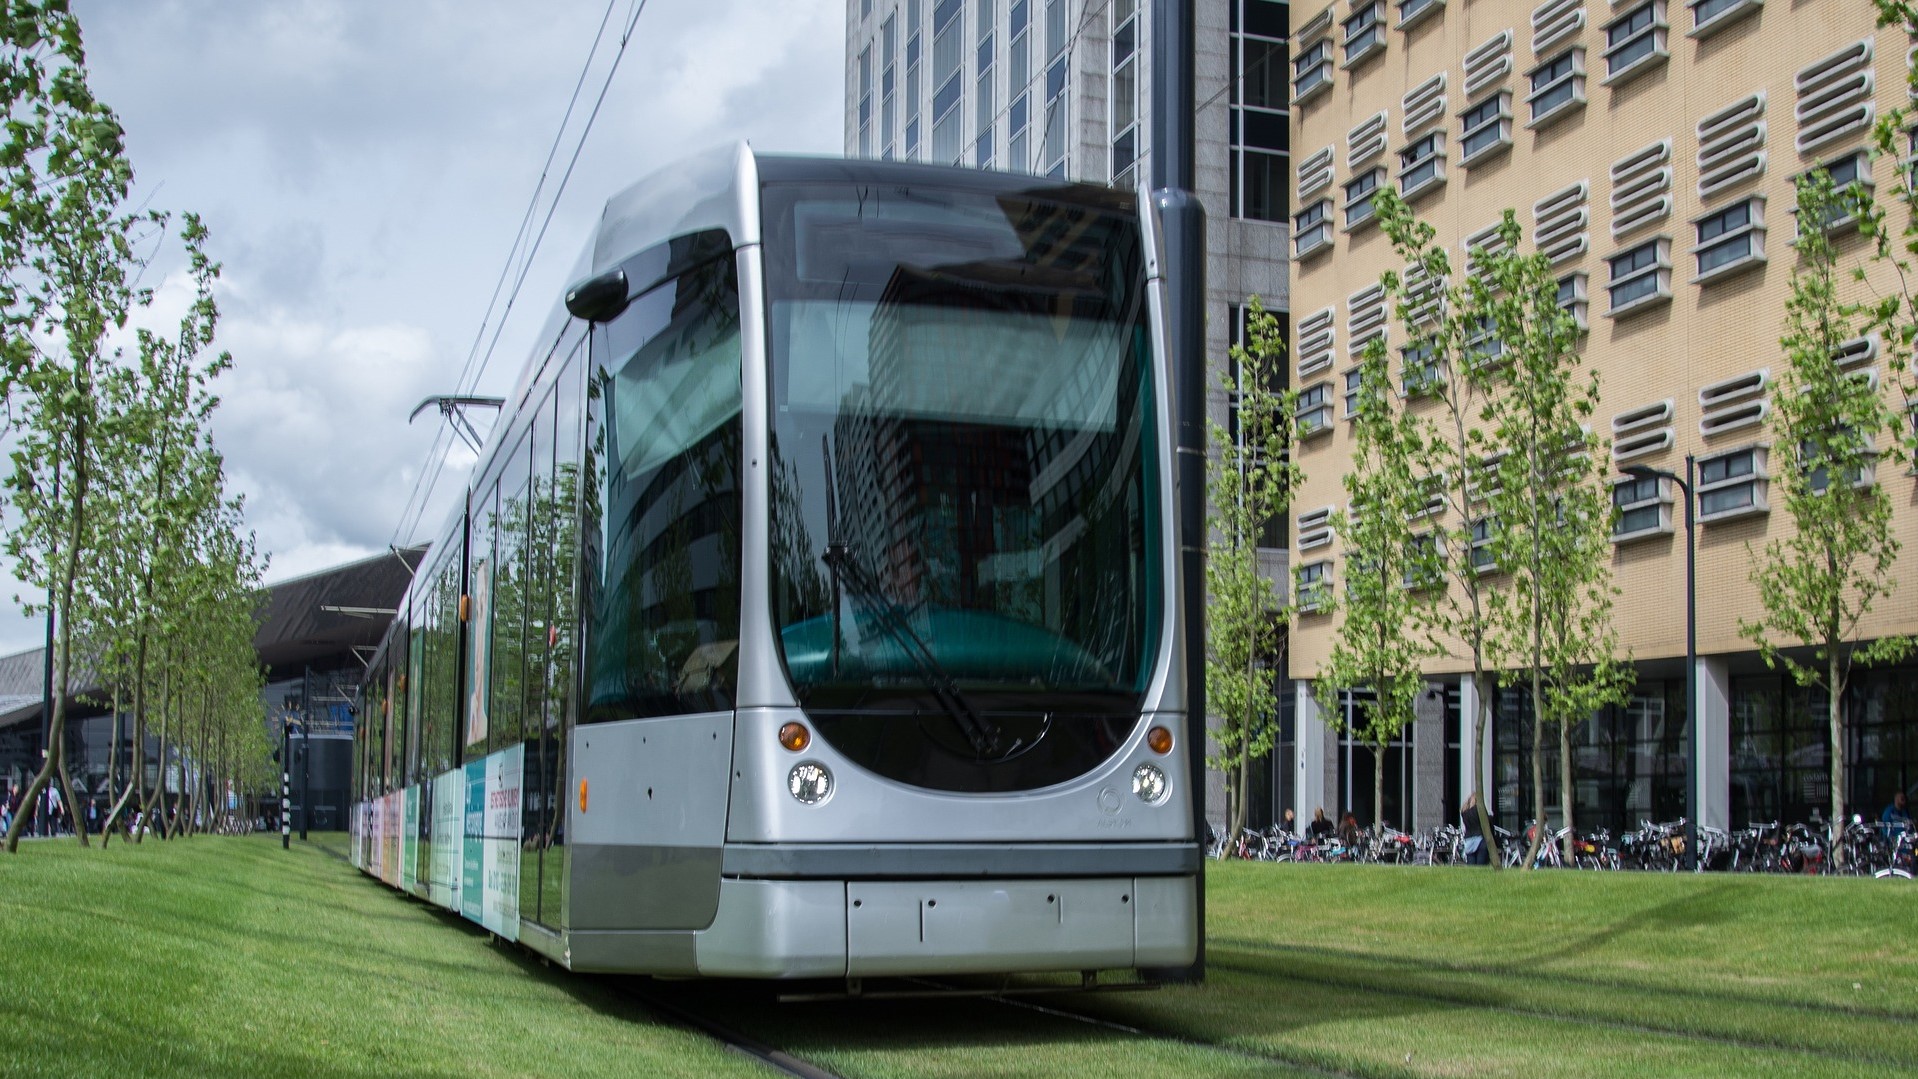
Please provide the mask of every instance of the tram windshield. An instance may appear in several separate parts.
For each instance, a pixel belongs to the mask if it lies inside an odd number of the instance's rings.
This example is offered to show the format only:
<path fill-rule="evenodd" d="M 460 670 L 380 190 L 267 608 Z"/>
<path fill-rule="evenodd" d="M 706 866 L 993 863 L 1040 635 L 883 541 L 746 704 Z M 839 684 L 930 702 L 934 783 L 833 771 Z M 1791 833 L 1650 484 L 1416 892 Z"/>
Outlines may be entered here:
<path fill-rule="evenodd" d="M 1109 755 L 1136 721 L 1160 628 L 1157 477 L 1143 255 L 1133 198 L 1117 193 L 1034 180 L 1028 189 L 841 183 L 768 183 L 765 216 L 772 380 L 772 552 L 775 620 L 786 670 L 800 699 L 835 745 L 885 774 L 952 790 L 1018 789 L 1071 778 Z"/>

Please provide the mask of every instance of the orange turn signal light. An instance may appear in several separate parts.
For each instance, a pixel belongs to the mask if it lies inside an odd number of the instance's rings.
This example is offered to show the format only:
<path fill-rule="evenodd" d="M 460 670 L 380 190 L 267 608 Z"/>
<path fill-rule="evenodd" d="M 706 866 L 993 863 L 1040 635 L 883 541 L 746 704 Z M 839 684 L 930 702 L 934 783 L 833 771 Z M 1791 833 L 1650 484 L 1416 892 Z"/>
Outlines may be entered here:
<path fill-rule="evenodd" d="M 1146 738 L 1147 746 L 1156 753 L 1163 755 L 1170 752 L 1173 746 L 1173 737 L 1168 728 L 1161 726 L 1153 726 L 1148 732 Z"/>
<path fill-rule="evenodd" d="M 804 725 L 797 722 L 789 722 L 781 726 L 778 732 L 778 741 L 784 748 L 794 752 L 802 751 L 809 746 L 811 739 L 810 731 Z"/>
<path fill-rule="evenodd" d="M 583 778 L 579 781 L 578 790 L 578 803 L 580 811 L 583 813 L 587 811 L 588 803 L 588 781 Z"/>

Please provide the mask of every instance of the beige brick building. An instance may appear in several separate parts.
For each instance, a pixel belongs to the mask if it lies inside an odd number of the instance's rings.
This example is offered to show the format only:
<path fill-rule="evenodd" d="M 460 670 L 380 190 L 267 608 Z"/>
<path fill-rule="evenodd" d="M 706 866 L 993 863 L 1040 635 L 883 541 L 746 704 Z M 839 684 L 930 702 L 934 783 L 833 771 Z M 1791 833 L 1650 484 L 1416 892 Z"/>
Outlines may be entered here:
<path fill-rule="evenodd" d="M 1908 33 L 1877 29 L 1867 0 L 1337 0 L 1331 7 L 1295 4 L 1292 41 L 1293 383 L 1330 427 L 1298 452 L 1307 476 L 1292 546 L 1294 572 L 1339 587 L 1340 543 L 1316 526 L 1316 511 L 1346 502 L 1339 479 L 1353 445 L 1343 398 L 1362 343 L 1381 332 L 1395 355 L 1407 339 L 1373 286 L 1397 260 L 1370 215 L 1370 191 L 1394 184 L 1460 260 L 1464 245 L 1513 207 L 1528 239 L 1556 257 L 1563 297 L 1588 326 L 1580 352 L 1601 377 L 1603 400 L 1593 425 L 1613 443 L 1613 465 L 1641 464 L 1683 475 L 1687 454 L 1698 458 L 1698 748 L 1689 745 L 1685 670 L 1684 494 L 1668 483 L 1617 487 L 1622 524 L 1613 551 L 1619 637 L 1638 665 L 1634 700 L 1581 726 L 1575 742 L 1576 795 L 1584 821 L 1620 827 L 1684 812 L 1686 757 L 1697 754 L 1701 821 L 1734 828 L 1756 819 L 1802 819 L 1829 799 L 1822 703 L 1765 668 L 1736 627 L 1757 612 L 1749 552 L 1790 528 L 1779 499 L 1767 500 L 1767 403 L 1786 365 L 1779 344 L 1793 263 L 1793 178 L 1815 165 L 1892 190 L 1899 162 L 1866 155 L 1874 120 L 1907 103 Z M 1469 782 L 1470 689 L 1455 676 L 1470 660 L 1434 665 L 1420 721 L 1388 758 L 1387 819 L 1422 826 L 1453 815 Z M 1306 615 L 1294 626 L 1290 659 L 1298 713 L 1280 762 L 1291 769 L 1287 800 L 1300 809 L 1371 809 L 1371 757 L 1319 721 L 1306 684 L 1332 646 L 1332 617 Z M 1861 676 L 1853 692 L 1852 807 L 1873 817 L 1895 791 L 1918 786 L 1918 667 Z M 1894 574 L 1902 586 L 1868 621 L 1865 636 L 1918 632 L 1918 478 L 1887 466 L 1875 478 L 1891 493 L 1905 550 Z M 1502 818 L 1521 821 L 1529 804 L 1523 725 L 1503 707 L 1484 770 Z M 1859 339 L 1845 356 L 1902 405 L 1880 341 Z M 1850 229 L 1837 241 L 1843 258 L 1858 259 L 1866 242 Z M 1851 290 L 1892 288 L 1883 274 Z"/>

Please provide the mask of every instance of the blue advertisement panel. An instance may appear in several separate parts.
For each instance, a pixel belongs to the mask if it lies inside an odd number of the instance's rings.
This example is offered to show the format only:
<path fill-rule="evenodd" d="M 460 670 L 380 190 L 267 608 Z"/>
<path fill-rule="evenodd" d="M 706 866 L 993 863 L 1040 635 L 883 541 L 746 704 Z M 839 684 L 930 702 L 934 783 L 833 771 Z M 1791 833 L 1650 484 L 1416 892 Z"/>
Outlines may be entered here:
<path fill-rule="evenodd" d="M 404 792 L 404 805 L 401 838 L 400 886 L 409 893 L 417 887 L 416 861 L 419 830 L 420 794 L 418 787 L 408 787 Z"/>
<path fill-rule="evenodd" d="M 486 796 L 487 760 L 468 761 L 464 766 L 464 809 L 462 855 L 460 878 L 460 913 L 471 921 L 483 923 L 484 895 L 484 833 Z"/>

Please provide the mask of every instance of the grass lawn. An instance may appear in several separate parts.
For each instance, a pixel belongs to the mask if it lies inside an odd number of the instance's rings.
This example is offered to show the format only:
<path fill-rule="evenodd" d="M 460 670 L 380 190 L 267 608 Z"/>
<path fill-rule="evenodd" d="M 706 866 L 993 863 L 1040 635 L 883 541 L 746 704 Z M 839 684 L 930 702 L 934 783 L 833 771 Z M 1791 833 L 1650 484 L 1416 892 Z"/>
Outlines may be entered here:
<path fill-rule="evenodd" d="M 1329 1067 L 1372 1074 L 1599 1075 L 1863 1075 L 1918 1072 L 1918 887 L 1909 882 L 1708 874 L 1494 873 L 1490 870 L 1210 863 L 1206 986 L 1127 999 L 1107 1010 L 1114 1016 Z"/>
<path fill-rule="evenodd" d="M 763 1069 L 697 1035 L 658 1024 L 596 983 L 546 969 L 516 950 L 491 947 L 484 932 L 362 878 L 338 859 L 309 844 L 286 854 L 275 837 L 191 839 L 84 851 L 66 840 L 27 842 L 16 857 L 0 857 L 0 1076 L 125 1078 L 230 1076 L 326 1079 L 366 1076 L 763 1076 Z"/>
<path fill-rule="evenodd" d="M 1504 873 L 1467 869 L 1209 863 L 1208 981 L 1144 993 L 1058 997 L 1054 1003 L 1161 1035 L 1154 1038 L 976 1000 L 865 1000 L 771 1006 L 763 986 L 679 984 L 675 991 L 755 1035 L 850 1077 L 1356 1075 L 1628 1076 L 1859 1075 L 1918 1073 L 1918 886 L 1910 882 L 1671 874 Z M 547 968 L 465 924 L 362 877 L 341 862 L 339 837 L 320 837 L 286 855 L 275 837 L 197 840 L 86 852 L 68 843 L 32 843 L 0 865 L 0 1076 L 430 1076 L 765 1075 L 759 1066 L 653 1019 L 597 981 Z"/>

